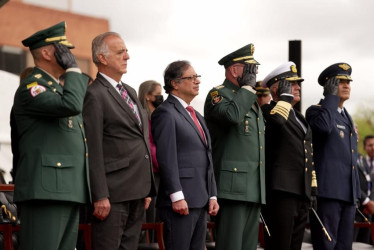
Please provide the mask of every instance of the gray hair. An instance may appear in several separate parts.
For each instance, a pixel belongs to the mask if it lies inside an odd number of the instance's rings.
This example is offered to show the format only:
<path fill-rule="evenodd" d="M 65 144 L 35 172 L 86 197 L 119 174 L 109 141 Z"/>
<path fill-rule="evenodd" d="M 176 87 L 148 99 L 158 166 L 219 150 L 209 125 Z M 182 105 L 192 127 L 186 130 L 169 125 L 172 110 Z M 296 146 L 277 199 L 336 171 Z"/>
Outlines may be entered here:
<path fill-rule="evenodd" d="M 94 38 L 92 42 L 92 58 L 95 65 L 99 65 L 100 63 L 99 58 L 98 60 L 98 55 L 101 54 L 105 55 L 105 56 L 109 55 L 109 49 L 105 41 L 106 38 L 110 36 L 115 36 L 121 38 L 121 37 L 118 33 L 114 32 L 106 32 L 104 33 L 99 35 Z"/>

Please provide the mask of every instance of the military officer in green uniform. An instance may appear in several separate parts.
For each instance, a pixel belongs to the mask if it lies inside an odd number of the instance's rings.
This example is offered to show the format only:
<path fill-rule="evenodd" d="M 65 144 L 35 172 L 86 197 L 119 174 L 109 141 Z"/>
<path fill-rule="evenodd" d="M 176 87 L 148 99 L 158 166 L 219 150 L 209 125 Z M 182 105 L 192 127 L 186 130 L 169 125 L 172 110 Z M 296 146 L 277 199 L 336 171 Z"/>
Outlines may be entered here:
<path fill-rule="evenodd" d="M 207 96 L 204 109 L 205 118 L 212 138 L 213 161 L 218 189 L 218 197 L 221 208 L 217 221 L 217 231 L 216 250 L 249 250 L 256 249 L 258 236 L 258 227 L 261 204 L 265 204 L 265 187 L 264 122 L 260 107 L 256 101 L 256 92 L 255 87 L 258 62 L 253 58 L 254 44 L 249 44 L 222 58 L 218 63 L 224 66 L 226 78 L 222 84 L 212 89 Z"/>
<path fill-rule="evenodd" d="M 74 46 L 67 41 L 65 34 L 66 24 L 62 22 L 40 31 L 22 41 L 23 45 L 29 48 L 33 57 L 35 65 L 32 73 L 22 81 L 15 94 L 13 108 L 19 144 L 19 155 L 15 186 L 14 199 L 21 209 L 21 222 L 20 243 L 22 249 L 46 249 L 51 250 L 75 248 L 78 231 L 79 204 L 89 202 L 89 190 L 88 167 L 86 157 L 88 156 L 81 113 L 88 80 L 86 76 L 82 75 L 73 55 L 70 51 Z M 66 72 L 65 87 L 60 86 L 57 79 Z"/>

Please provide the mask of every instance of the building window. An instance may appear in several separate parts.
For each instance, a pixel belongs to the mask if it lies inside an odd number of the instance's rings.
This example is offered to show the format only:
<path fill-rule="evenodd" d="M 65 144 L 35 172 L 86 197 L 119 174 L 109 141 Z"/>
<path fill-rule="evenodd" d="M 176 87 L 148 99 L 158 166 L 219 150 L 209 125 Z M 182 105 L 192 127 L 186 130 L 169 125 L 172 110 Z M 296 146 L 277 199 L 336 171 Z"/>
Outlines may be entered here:
<path fill-rule="evenodd" d="M 20 48 L 13 47 L 7 46 L 1 46 L 0 49 L 0 70 L 2 70 L 19 75 L 22 72 L 26 66 L 26 58 L 24 50 Z"/>

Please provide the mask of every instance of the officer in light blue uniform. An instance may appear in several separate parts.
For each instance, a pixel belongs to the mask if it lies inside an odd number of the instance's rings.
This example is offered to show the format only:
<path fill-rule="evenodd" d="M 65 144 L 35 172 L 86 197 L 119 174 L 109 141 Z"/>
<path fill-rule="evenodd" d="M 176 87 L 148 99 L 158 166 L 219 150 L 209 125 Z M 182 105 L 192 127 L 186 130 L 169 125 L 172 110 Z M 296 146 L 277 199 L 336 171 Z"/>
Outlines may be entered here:
<path fill-rule="evenodd" d="M 336 63 L 325 69 L 320 75 L 318 79 L 319 84 L 324 88 L 323 95 L 326 97 L 320 101 L 318 105 L 314 105 L 308 108 L 306 112 L 306 118 L 312 129 L 313 135 L 314 160 L 318 183 L 318 208 L 317 212 L 328 233 L 331 237 L 332 241 L 328 240 L 315 216 L 311 216 L 311 228 L 313 245 L 314 249 L 322 250 L 329 249 L 340 250 L 352 249 L 353 233 L 353 229 L 356 202 L 360 195 L 360 190 L 357 166 L 357 137 L 352 119 L 343 105 L 345 101 L 349 99 L 351 88 L 350 84 L 352 80 L 351 75 L 352 69 L 350 65 L 346 63 Z"/>

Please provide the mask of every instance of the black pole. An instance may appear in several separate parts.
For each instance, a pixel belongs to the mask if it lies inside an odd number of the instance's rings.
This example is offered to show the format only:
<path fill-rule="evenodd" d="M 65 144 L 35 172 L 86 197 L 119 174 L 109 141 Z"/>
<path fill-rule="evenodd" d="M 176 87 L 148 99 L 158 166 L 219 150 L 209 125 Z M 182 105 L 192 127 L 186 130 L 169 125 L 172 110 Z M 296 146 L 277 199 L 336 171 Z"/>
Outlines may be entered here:
<path fill-rule="evenodd" d="M 301 40 L 292 40 L 294 41 L 289 41 L 289 61 L 295 62 L 298 73 L 298 76 L 301 76 L 302 74 L 301 52 Z M 301 101 L 296 104 L 295 104 L 293 108 L 301 112 L 301 105 L 302 99 Z M 300 91 L 302 92 L 302 87 Z M 301 88 L 301 84 L 300 82 L 300 86 Z"/>

